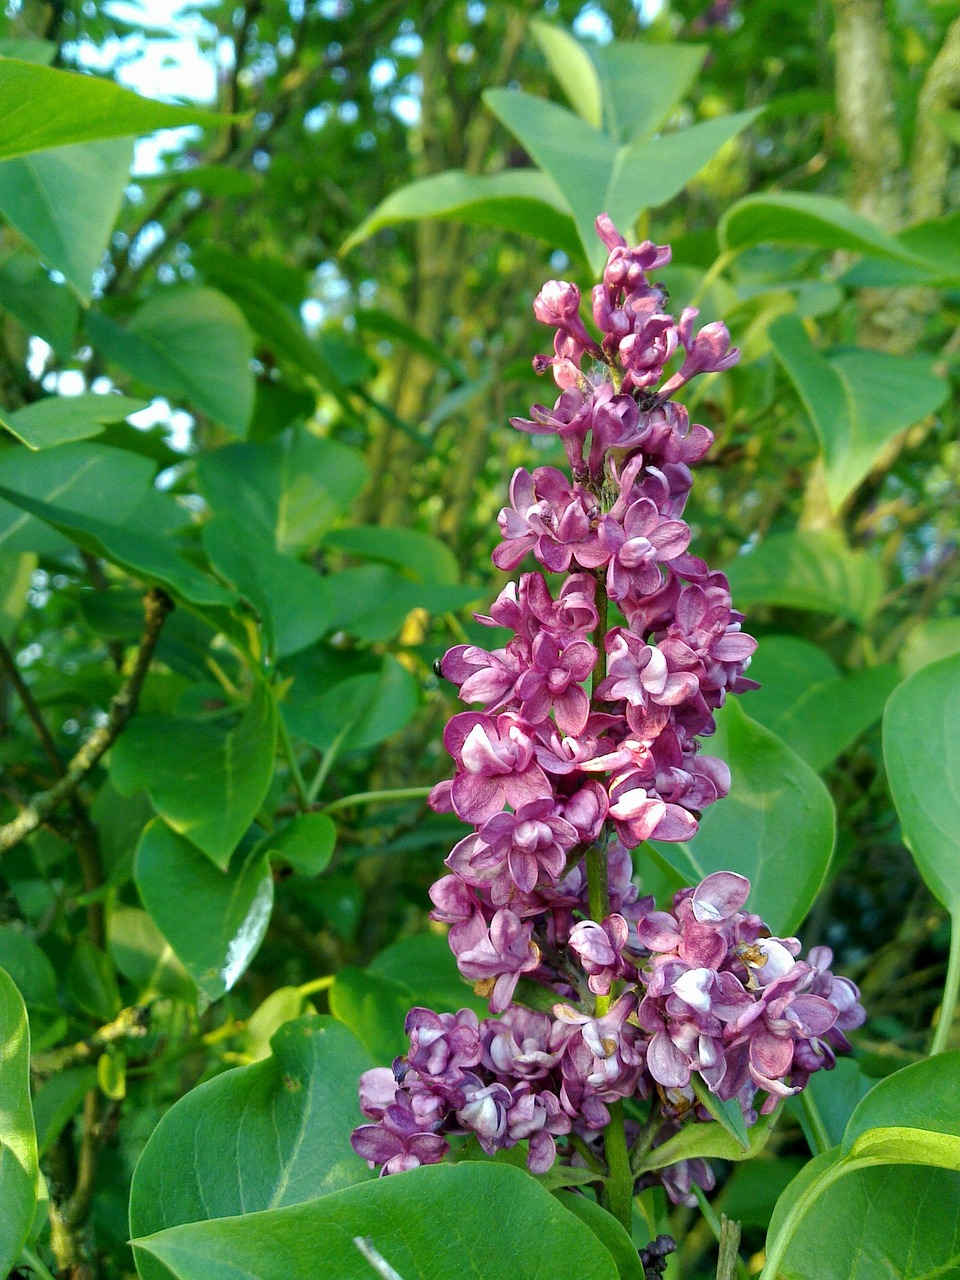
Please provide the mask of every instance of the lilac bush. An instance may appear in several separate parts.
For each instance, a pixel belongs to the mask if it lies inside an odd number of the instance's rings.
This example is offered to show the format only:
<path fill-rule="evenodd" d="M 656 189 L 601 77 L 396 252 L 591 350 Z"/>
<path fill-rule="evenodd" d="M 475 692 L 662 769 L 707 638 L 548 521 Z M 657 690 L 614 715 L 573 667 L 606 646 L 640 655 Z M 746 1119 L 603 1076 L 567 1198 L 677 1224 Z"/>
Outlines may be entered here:
<path fill-rule="evenodd" d="M 456 772 L 432 790 L 431 804 L 476 828 L 455 846 L 431 892 L 434 920 L 445 922 L 460 971 L 488 1001 L 492 1017 L 410 1010 L 408 1055 L 363 1075 L 360 1092 L 366 1123 L 352 1136 L 355 1152 L 387 1175 L 443 1159 L 454 1135 L 472 1135 L 489 1155 L 526 1141 L 528 1169 L 543 1174 L 558 1160 L 597 1171 L 607 1205 L 628 1227 L 634 1190 L 657 1178 L 675 1202 L 695 1203 L 691 1187 L 713 1185 L 707 1162 L 695 1158 L 637 1178 L 645 1156 L 687 1124 L 714 1121 L 696 1077 L 719 1102 L 738 1105 L 747 1126 L 802 1089 L 813 1072 L 830 1066 L 864 1016 L 854 984 L 831 973 L 831 952 L 819 946 L 804 961 L 797 938 L 777 938 L 746 906 L 750 883 L 735 872 L 715 872 L 661 910 L 634 885 L 632 851 L 648 840 L 685 841 L 696 835 L 701 810 L 726 796 L 731 778 L 725 762 L 700 750 L 727 695 L 757 687 L 744 675 L 756 646 L 732 605 L 727 579 L 689 551 L 690 529 L 682 518 L 695 466 L 709 450 L 713 436 L 670 397 L 696 375 L 727 370 L 739 358 L 722 323 L 694 330 L 695 308 L 668 315 L 665 290 L 647 274 L 670 261 L 670 248 L 646 242 L 631 249 L 604 214 L 596 227 L 610 254 L 591 303 L 599 340 L 582 321 L 577 286 L 550 280 L 533 303 L 537 319 L 555 329 L 554 354 L 534 361 L 561 389 L 555 406 L 533 405 L 530 418 L 510 420 L 521 431 L 559 436 L 572 474 L 550 467 L 515 472 L 493 561 L 513 571 L 531 554 L 558 582 L 531 571 L 506 587 L 480 622 L 514 632 L 502 650 L 459 644 L 445 655 L 440 670 L 474 709 L 452 716 L 443 738 Z"/>

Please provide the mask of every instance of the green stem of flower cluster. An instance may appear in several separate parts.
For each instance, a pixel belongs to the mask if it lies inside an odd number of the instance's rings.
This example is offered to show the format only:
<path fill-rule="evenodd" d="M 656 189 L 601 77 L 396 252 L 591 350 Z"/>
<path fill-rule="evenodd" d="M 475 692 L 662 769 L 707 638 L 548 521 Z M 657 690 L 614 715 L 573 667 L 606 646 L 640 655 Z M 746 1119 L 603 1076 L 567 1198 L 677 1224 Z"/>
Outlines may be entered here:
<path fill-rule="evenodd" d="M 634 1191 L 634 1178 L 631 1168 L 626 1139 L 622 1099 L 609 1105 L 611 1119 L 604 1136 L 604 1147 L 608 1170 L 604 1199 L 608 1210 L 622 1224 L 629 1236 L 632 1232 L 632 1219 Z"/>
<path fill-rule="evenodd" d="M 604 1134 L 604 1149 L 608 1171 L 602 1198 L 606 1208 L 621 1223 L 629 1235 L 632 1230 L 634 1176 L 632 1172 L 626 1138 L 622 1099 L 608 1106 L 611 1118 Z M 600 923 L 610 914 L 607 843 L 602 833 L 600 839 L 587 850 L 586 861 L 588 904 L 591 919 Z M 599 656 L 591 678 L 591 695 L 605 675 L 605 642 L 608 613 L 608 600 L 602 577 L 598 576 L 596 594 L 598 621 L 593 638 Z M 612 995 L 596 997 L 595 1016 L 603 1018 L 612 1004 Z"/>

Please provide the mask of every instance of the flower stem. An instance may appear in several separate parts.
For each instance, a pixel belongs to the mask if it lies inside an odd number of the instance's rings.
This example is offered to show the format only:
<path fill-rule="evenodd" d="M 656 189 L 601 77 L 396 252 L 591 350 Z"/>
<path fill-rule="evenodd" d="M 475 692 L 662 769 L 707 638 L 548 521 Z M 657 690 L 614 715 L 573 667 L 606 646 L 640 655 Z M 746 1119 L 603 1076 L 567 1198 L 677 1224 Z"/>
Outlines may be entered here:
<path fill-rule="evenodd" d="M 310 807 L 310 800 L 304 780 L 297 760 L 295 748 L 279 707 L 277 707 L 277 716 L 278 736 L 282 752 L 287 761 L 291 776 L 297 796 L 298 808 L 305 813 Z"/>
<path fill-rule="evenodd" d="M 609 1105 L 611 1120 L 604 1134 L 604 1149 L 609 1172 L 609 1176 L 605 1186 L 604 1197 L 608 1211 L 619 1220 L 629 1235 L 632 1231 L 632 1220 L 634 1177 L 631 1170 L 625 1132 L 622 1099 Z"/>
<path fill-rule="evenodd" d="M 930 1051 L 931 1055 L 944 1051 L 948 1047 L 960 991 L 960 915 L 952 919 L 949 957 L 947 974 L 935 1032 Z"/>

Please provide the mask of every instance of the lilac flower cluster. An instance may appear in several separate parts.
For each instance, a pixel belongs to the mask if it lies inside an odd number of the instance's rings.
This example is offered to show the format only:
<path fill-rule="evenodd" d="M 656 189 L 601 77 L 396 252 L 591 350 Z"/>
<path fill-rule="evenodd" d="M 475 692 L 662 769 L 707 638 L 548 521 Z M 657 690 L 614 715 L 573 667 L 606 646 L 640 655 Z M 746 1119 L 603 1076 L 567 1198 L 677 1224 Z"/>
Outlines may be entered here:
<path fill-rule="evenodd" d="M 541 572 L 523 573 L 478 621 L 514 633 L 504 649 L 459 645 L 447 652 L 440 670 L 477 709 L 454 715 L 443 736 L 456 773 L 430 793 L 434 809 L 452 812 L 475 829 L 449 853 L 446 874 L 432 887 L 433 918 L 446 924 L 460 971 L 489 1002 L 492 1018 L 415 1009 L 408 1015 L 409 1054 L 362 1077 L 361 1106 L 369 1121 L 352 1138 L 356 1152 L 387 1174 L 442 1159 L 454 1134 L 473 1134 L 489 1154 L 527 1140 L 529 1169 L 543 1173 L 558 1156 L 602 1168 L 602 1135 L 622 1099 L 649 1100 L 647 1125 L 626 1122 L 637 1160 L 670 1136 L 684 1117 L 710 1118 L 693 1091 L 694 1072 L 720 1100 L 737 1100 L 749 1124 L 849 1047 L 844 1034 L 864 1019 L 855 986 L 830 972 L 831 953 L 820 947 L 801 961 L 796 938 L 773 938 L 760 918 L 743 910 L 750 883 L 725 871 L 675 895 L 671 911 L 661 911 L 633 885 L 631 850 L 646 840 L 685 841 L 696 833 L 700 811 L 726 794 L 731 780 L 725 763 L 699 750 L 726 695 L 757 687 L 743 675 L 757 642 L 742 632 L 725 577 L 688 552 L 690 531 L 682 516 L 696 464 L 713 440 L 670 396 L 697 374 L 725 370 L 739 357 L 722 323 L 693 331 L 693 308 L 676 320 L 665 312 L 666 293 L 646 275 L 669 261 L 669 249 L 648 242 L 630 249 L 604 214 L 596 226 L 610 253 L 592 305 L 600 340 L 587 331 L 575 285 L 551 280 L 534 301 L 535 316 L 555 329 L 554 355 L 534 361 L 541 373 L 550 368 L 561 394 L 552 409 L 535 404 L 531 418 L 511 420 L 520 430 L 559 436 L 573 477 L 551 467 L 516 471 L 500 522 L 503 539 L 492 557 L 499 568 L 513 570 L 530 554 L 550 573 L 566 575 L 554 593 Z M 688 1200 L 693 1180 L 708 1187 L 712 1175 L 704 1161 L 686 1161 L 658 1174 L 674 1199 Z M 665 379 L 665 366 L 682 351 L 681 367 Z M 608 627 L 611 602 L 621 615 Z"/>

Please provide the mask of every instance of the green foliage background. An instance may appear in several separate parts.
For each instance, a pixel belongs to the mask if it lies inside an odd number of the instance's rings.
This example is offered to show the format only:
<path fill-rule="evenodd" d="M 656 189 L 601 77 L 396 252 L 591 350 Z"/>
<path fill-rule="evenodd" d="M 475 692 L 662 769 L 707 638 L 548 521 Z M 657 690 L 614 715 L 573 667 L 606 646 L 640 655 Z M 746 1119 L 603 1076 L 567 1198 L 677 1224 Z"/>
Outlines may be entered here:
<path fill-rule="evenodd" d="M 744 357 L 730 374 L 702 379 L 689 407 L 717 434 L 688 508 L 698 553 L 725 570 L 760 647 L 751 671 L 764 685 L 724 717 L 718 740 L 736 783 L 690 847 L 661 845 L 637 857 L 641 884 L 660 897 L 720 866 L 745 872 L 771 925 L 833 947 L 869 1009 L 853 1062 L 818 1080 L 806 1110 L 786 1108 L 755 1161 L 720 1164 L 713 1204 L 669 1213 L 659 1191 L 639 1197 L 634 1245 L 668 1229 L 682 1242 L 670 1276 L 712 1276 L 719 1213 L 743 1222 L 743 1267 L 759 1272 L 766 1230 L 783 1276 L 871 1277 L 870 1248 L 908 1277 L 960 1259 L 947 1227 L 911 1253 L 918 1223 L 957 1220 L 957 1128 L 936 1106 L 958 1086 L 953 1005 L 960 979 L 957 762 L 959 665 L 957 374 L 960 355 L 960 19 L 954 2 L 675 0 L 647 20 L 632 4 L 372 0 L 184 5 L 180 17 L 219 72 L 215 104 L 158 104 L 120 87 L 130 49 L 170 38 L 122 5 L 10 4 L 0 49 L 0 933 L 0 1273 L 81 1276 L 375 1275 L 348 1238 L 417 1224 L 399 1272 L 450 1278 L 483 1245 L 477 1276 L 545 1274 L 577 1255 L 580 1276 L 639 1275 L 627 1235 L 592 1202 L 472 1161 L 372 1185 L 348 1146 L 359 1072 L 402 1051 L 406 1009 L 478 1007 L 428 916 L 427 889 L 462 826 L 425 808 L 425 791 L 447 771 L 439 733 L 455 705 L 432 665 L 449 645 L 481 634 L 471 615 L 504 585 L 488 559 L 512 469 L 557 461 L 554 443 L 510 431 L 506 418 L 551 395 L 529 364 L 546 342 L 529 306 L 545 277 L 591 284 L 599 262 L 591 219 L 607 208 L 627 232 L 673 243 L 671 303 L 726 322 Z M 182 125 L 152 173 L 131 172 L 135 138 Z M 707 1154 L 739 1159 L 738 1144 L 720 1132 Z M 929 1179 L 922 1220 L 906 1178 Z M 899 1080 L 892 1109 L 872 1083 Z"/>

